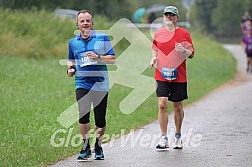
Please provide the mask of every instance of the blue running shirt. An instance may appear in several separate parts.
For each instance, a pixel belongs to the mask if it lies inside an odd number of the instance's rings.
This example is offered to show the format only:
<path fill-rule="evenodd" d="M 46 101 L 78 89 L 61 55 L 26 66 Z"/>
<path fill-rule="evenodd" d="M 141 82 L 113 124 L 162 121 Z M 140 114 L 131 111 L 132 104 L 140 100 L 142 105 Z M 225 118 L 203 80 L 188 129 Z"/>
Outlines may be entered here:
<path fill-rule="evenodd" d="M 73 61 L 74 59 L 76 67 L 75 82 L 76 89 L 81 88 L 98 91 L 108 91 L 109 89 L 109 80 L 108 75 L 107 68 L 106 64 L 104 64 L 96 60 L 91 60 L 86 56 L 86 52 L 91 51 L 101 56 L 111 55 L 115 55 L 114 51 L 110 42 L 109 38 L 106 34 L 97 32 L 93 30 L 93 31 L 89 38 L 85 40 L 79 35 L 73 38 L 69 41 L 69 47 L 68 60 Z"/>

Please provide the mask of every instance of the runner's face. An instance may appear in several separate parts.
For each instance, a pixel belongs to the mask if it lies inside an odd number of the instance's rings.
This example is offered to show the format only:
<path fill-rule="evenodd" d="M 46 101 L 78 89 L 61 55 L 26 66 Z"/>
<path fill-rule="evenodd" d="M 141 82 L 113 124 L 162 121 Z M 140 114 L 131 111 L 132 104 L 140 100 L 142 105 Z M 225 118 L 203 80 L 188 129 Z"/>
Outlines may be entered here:
<path fill-rule="evenodd" d="M 165 13 L 163 16 L 164 23 L 169 24 L 173 23 L 174 25 L 178 19 L 178 16 L 175 15 L 171 13 Z"/>
<path fill-rule="evenodd" d="M 82 32 L 84 33 L 84 32 L 92 30 L 92 16 L 88 13 L 80 13 L 78 16 L 78 23 L 77 21 L 78 25 L 78 29 Z"/>

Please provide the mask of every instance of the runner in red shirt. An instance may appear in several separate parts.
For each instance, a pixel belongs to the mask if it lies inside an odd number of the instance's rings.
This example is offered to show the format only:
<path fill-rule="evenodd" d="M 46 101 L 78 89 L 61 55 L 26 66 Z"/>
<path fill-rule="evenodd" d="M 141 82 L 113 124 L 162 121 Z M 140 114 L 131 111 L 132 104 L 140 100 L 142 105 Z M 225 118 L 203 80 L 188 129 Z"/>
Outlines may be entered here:
<path fill-rule="evenodd" d="M 182 122 L 184 117 L 183 104 L 182 105 L 183 100 L 188 98 L 187 95 L 187 87 L 186 64 L 186 58 L 193 58 L 194 54 L 194 49 L 191 37 L 188 31 L 182 28 L 177 26 L 177 21 L 179 17 L 178 9 L 173 6 L 169 6 L 164 9 L 163 16 L 165 27 L 160 29 L 155 33 L 154 38 L 152 49 L 152 58 L 150 64 L 151 69 L 156 63 L 155 78 L 157 82 L 157 87 L 156 92 L 158 99 L 158 110 L 159 108 L 158 118 L 160 125 L 162 135 L 160 141 L 156 147 L 157 149 L 161 149 L 163 150 L 168 148 L 168 137 L 167 133 L 168 119 L 168 114 L 167 110 L 168 106 L 168 100 L 172 102 L 174 110 L 174 118 L 176 129 L 174 147 L 174 149 L 182 149 L 181 130 Z"/>

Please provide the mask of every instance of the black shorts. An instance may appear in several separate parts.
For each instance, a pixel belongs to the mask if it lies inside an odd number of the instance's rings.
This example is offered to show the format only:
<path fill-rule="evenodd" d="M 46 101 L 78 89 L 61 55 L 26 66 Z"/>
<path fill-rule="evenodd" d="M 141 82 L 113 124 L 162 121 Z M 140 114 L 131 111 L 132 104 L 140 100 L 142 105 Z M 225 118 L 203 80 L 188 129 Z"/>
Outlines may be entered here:
<path fill-rule="evenodd" d="M 106 91 L 95 91 L 79 88 L 76 91 L 76 99 L 78 103 L 79 113 L 79 123 L 84 124 L 89 123 L 90 121 L 89 117 L 90 119 L 91 104 L 93 104 L 94 110 L 95 125 L 98 127 L 103 128 L 106 124 L 106 112 L 108 96 L 108 92 Z"/>
<path fill-rule="evenodd" d="M 252 53 L 247 53 L 247 57 L 248 57 L 252 58 Z"/>
<path fill-rule="evenodd" d="M 168 100 L 174 102 L 178 102 L 182 101 L 186 99 L 188 99 L 187 90 L 187 82 L 182 83 L 174 82 L 168 82 L 158 81 L 157 79 L 157 86 L 156 93 L 157 97 L 168 97 Z"/>

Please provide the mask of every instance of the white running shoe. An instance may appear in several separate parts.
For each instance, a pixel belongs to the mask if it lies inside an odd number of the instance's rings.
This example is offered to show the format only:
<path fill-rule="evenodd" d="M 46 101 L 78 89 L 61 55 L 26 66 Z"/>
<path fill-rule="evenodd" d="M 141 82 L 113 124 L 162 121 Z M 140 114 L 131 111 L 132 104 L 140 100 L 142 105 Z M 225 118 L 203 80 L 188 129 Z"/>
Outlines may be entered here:
<path fill-rule="evenodd" d="M 168 142 L 168 137 L 164 136 L 161 136 L 161 137 L 157 146 L 156 147 L 157 150 L 168 150 L 169 147 Z"/>
<path fill-rule="evenodd" d="M 181 137 L 175 137 L 174 146 L 173 144 L 173 149 L 182 149 L 183 146 L 182 139 Z"/>

